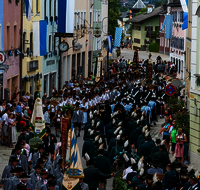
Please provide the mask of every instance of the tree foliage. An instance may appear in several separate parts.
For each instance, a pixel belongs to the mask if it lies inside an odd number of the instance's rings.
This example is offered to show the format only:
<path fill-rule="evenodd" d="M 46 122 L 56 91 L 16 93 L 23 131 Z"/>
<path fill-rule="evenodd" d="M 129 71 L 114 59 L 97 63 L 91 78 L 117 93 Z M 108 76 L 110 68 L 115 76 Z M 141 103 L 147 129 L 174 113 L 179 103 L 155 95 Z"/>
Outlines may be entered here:
<path fill-rule="evenodd" d="M 144 8 L 139 11 L 141 12 L 138 12 L 135 16 L 141 15 L 142 14 L 147 13 L 147 7 Z"/>
<path fill-rule="evenodd" d="M 114 38 L 115 34 L 115 28 L 118 27 L 119 27 L 118 22 L 118 21 L 120 18 L 121 14 L 119 13 L 120 11 L 121 3 L 120 5 L 120 0 L 110 0 L 109 9 L 109 34 L 113 36 L 111 37 Z"/>

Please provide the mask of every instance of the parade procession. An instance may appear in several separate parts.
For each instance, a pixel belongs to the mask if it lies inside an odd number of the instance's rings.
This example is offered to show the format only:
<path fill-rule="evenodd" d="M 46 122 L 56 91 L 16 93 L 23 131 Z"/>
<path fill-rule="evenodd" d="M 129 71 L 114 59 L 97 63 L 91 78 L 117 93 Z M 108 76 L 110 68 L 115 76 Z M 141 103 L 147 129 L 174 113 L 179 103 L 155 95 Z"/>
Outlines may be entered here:
<path fill-rule="evenodd" d="M 38 0 L 0 0 L 0 136 L 1 140 L 0 151 L 0 190 L 136 190 L 200 190 L 200 97 L 200 77 L 198 32 L 200 15 L 200 7 L 196 0 L 169 0 L 163 1 L 151 0 L 147 1 L 137 0 Z"/>

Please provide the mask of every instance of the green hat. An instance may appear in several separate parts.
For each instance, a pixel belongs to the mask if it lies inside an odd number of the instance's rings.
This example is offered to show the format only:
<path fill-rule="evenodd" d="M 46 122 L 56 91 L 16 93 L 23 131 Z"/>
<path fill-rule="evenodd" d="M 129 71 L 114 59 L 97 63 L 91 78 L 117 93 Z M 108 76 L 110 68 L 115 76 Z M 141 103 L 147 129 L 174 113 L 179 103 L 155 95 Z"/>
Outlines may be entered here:
<path fill-rule="evenodd" d="M 40 173 L 42 175 L 46 175 L 44 174 L 48 175 L 48 170 L 46 169 L 42 169 Z"/>

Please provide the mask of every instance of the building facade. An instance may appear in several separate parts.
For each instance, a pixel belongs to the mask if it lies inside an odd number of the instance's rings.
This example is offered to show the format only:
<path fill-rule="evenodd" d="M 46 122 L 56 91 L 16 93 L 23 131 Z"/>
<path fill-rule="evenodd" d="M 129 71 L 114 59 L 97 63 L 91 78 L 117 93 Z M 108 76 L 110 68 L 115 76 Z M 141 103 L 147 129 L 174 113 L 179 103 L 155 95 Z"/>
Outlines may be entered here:
<path fill-rule="evenodd" d="M 160 39 L 159 52 L 160 53 L 168 55 L 170 54 L 170 39 L 166 39 L 165 36 L 166 35 L 165 32 L 165 26 L 164 29 L 161 31 L 160 32 Z M 160 17 L 160 29 L 161 29 L 162 26 L 165 18 L 165 14 L 161 14 Z"/>
<path fill-rule="evenodd" d="M 173 16 L 173 23 L 172 36 L 170 47 L 170 58 L 172 62 L 176 65 L 177 71 L 177 77 L 180 79 L 184 79 L 185 61 L 185 44 L 186 34 L 186 30 L 182 30 L 183 18 L 183 14 L 182 7 L 180 1 L 174 1 L 176 2 L 169 3 L 169 7 L 171 7 L 171 13 Z"/>
<path fill-rule="evenodd" d="M 25 4 L 24 2 L 23 9 L 23 37 L 22 41 L 23 47 L 22 74 L 22 83 L 23 91 L 25 92 L 29 92 L 33 95 L 35 91 L 38 88 L 36 84 L 40 83 L 41 85 L 42 81 L 42 57 L 40 56 L 33 56 L 33 22 L 37 21 L 42 20 L 43 9 L 42 6 L 42 1 L 34 0 L 32 2 L 32 9 L 31 20 L 29 21 L 27 20 L 26 15 L 26 9 Z"/>
<path fill-rule="evenodd" d="M 7 72 L 4 72 L 4 97 L 7 101 L 11 99 L 11 95 L 16 87 L 19 88 L 20 78 L 19 73 L 20 63 L 19 61 L 20 59 L 18 54 L 16 54 L 16 51 L 19 50 L 20 44 L 20 3 L 17 2 L 19 1 L 11 1 L 3 0 L 3 15 L 4 13 L 3 20 L 3 26 L 4 30 L 3 34 L 4 40 L 4 49 L 6 56 L 6 60 L 5 65 L 9 65 L 9 68 Z"/>
<path fill-rule="evenodd" d="M 133 41 L 132 45 L 132 49 L 148 50 L 148 45 L 150 42 L 154 42 L 158 44 L 159 46 L 159 38 L 155 36 L 155 32 L 160 30 L 160 16 L 159 16 L 163 11 L 164 10 L 160 7 L 156 8 L 151 11 L 144 14 L 139 15 L 132 18 L 127 21 L 128 22 L 132 23 L 132 41 Z"/>
<path fill-rule="evenodd" d="M 52 90 L 55 85 L 56 89 L 60 88 L 59 87 L 59 61 L 60 59 L 58 47 L 59 43 L 59 38 L 55 37 L 55 33 L 57 32 L 58 22 L 58 0 L 46 0 L 42 1 L 43 10 L 42 19 L 47 21 L 47 55 L 42 57 L 42 94 L 47 93 L 48 97 L 52 95 Z"/>
<path fill-rule="evenodd" d="M 188 4 L 188 28 L 186 32 L 186 43 L 185 41 L 186 46 L 185 48 L 186 52 L 186 56 L 185 73 L 185 78 L 183 79 L 185 83 L 185 91 L 186 97 L 187 107 L 189 110 L 190 104 L 190 84 L 191 68 L 191 46 L 192 40 L 191 42 L 192 36 L 192 1 L 189 1 Z"/>
<path fill-rule="evenodd" d="M 81 1 L 83 0 L 77 0 L 75 1 L 74 22 L 74 36 L 71 38 L 63 38 L 62 41 L 64 41 L 68 43 L 70 48 L 67 52 L 61 53 L 61 70 L 62 68 L 61 77 L 61 86 L 65 85 L 65 81 L 68 81 L 72 79 L 79 79 L 80 77 L 85 78 L 89 77 L 88 76 L 88 72 L 91 71 L 92 67 L 92 45 L 93 31 L 91 27 L 93 26 L 93 0 Z"/>
<path fill-rule="evenodd" d="M 4 1 L 0 1 L 0 51 L 4 51 L 4 11 L 3 7 Z M 4 97 L 4 70 L 0 70 L 0 100 L 1 102 Z"/>
<path fill-rule="evenodd" d="M 100 57 L 102 56 L 98 53 L 101 53 L 101 40 L 102 34 L 98 35 L 96 31 L 101 30 L 102 28 L 102 5 L 101 1 L 97 0 L 94 0 L 93 17 L 93 29 L 94 27 L 93 36 L 93 72 L 95 76 L 97 71 L 97 64 L 99 55 Z"/>
<path fill-rule="evenodd" d="M 197 86 L 197 80 L 199 80 L 200 68 L 200 56 L 199 58 L 200 53 L 200 49 L 199 45 L 200 41 L 200 34 L 199 36 L 200 28 L 200 7 L 199 9 L 200 4 L 197 0 L 192 0 L 192 6 L 190 9 L 192 12 L 191 16 L 190 21 L 192 21 L 191 38 L 191 71 L 190 102 L 190 129 L 189 146 L 190 162 L 195 164 L 195 169 L 200 169 L 200 165 L 199 161 L 200 157 L 199 147 L 200 143 L 200 127 L 199 129 L 200 123 L 200 88 L 198 84 Z"/>

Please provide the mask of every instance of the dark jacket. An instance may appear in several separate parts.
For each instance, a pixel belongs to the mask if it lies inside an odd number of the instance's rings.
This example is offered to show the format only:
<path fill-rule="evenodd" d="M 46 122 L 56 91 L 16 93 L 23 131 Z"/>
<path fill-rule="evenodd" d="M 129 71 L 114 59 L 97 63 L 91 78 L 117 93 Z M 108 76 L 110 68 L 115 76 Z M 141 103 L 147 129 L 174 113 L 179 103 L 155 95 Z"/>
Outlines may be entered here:
<path fill-rule="evenodd" d="M 85 183 L 88 184 L 89 188 L 92 187 L 93 187 L 97 188 L 99 185 L 99 178 L 109 178 L 112 176 L 109 174 L 105 175 L 99 171 L 100 170 L 92 166 L 88 166 L 90 167 L 84 169 L 83 172 L 85 177 L 84 180 Z"/>

